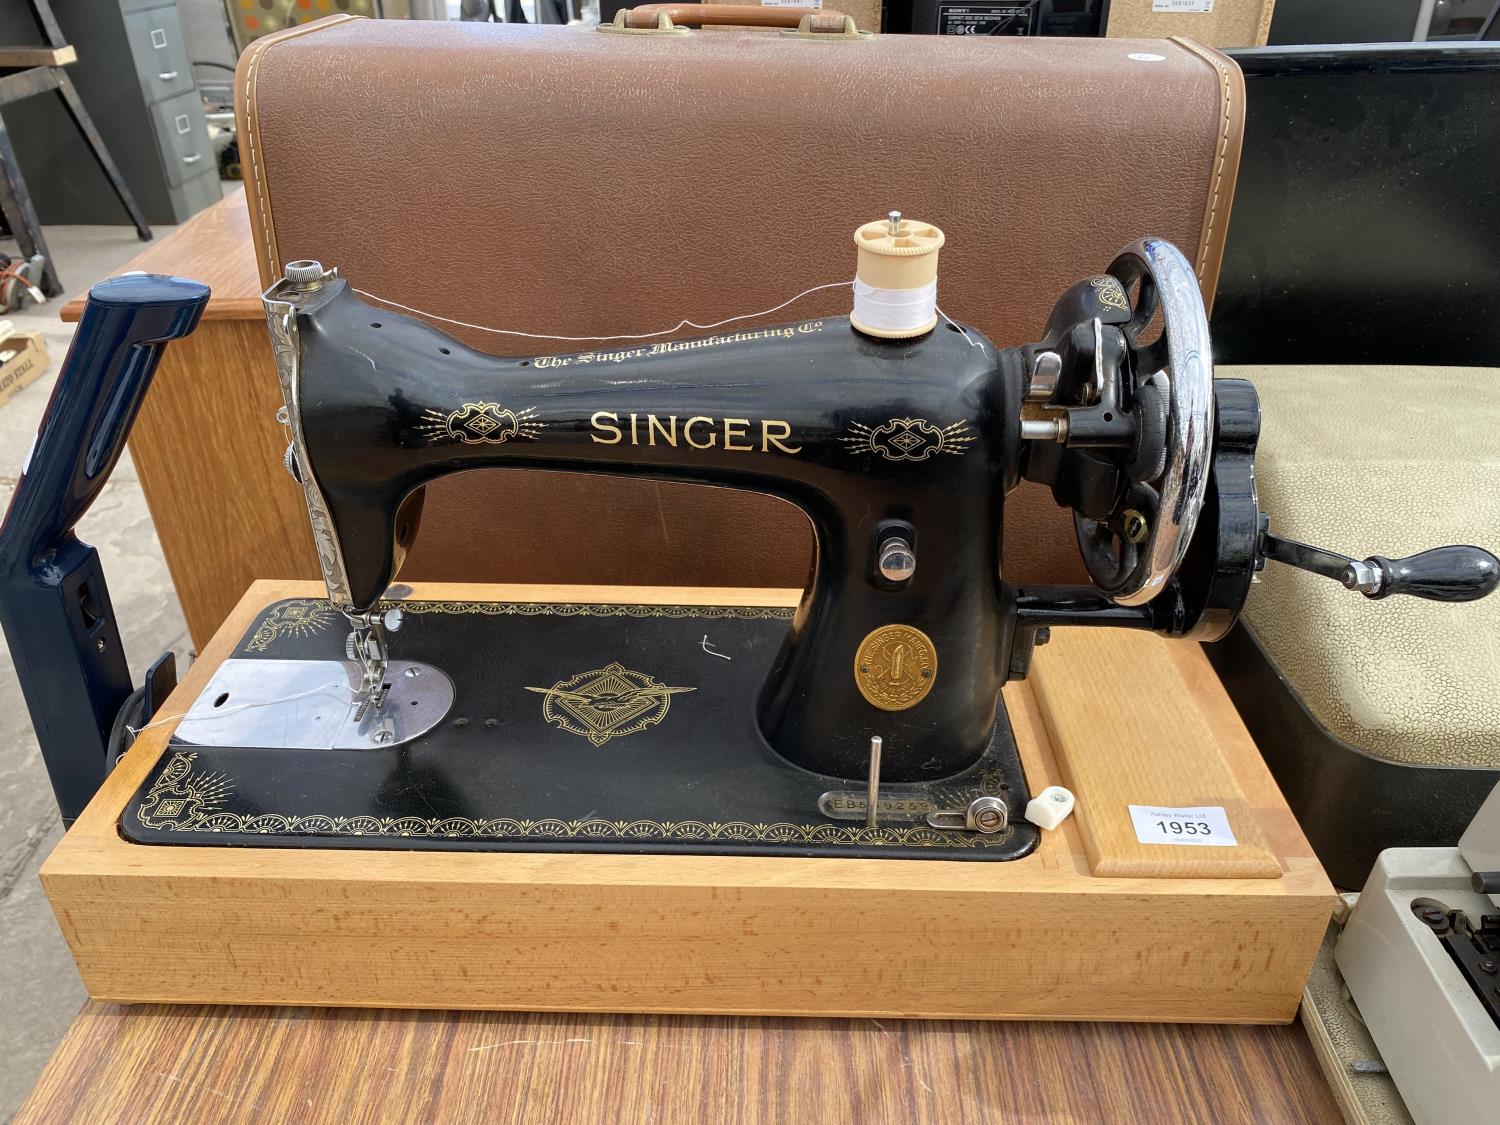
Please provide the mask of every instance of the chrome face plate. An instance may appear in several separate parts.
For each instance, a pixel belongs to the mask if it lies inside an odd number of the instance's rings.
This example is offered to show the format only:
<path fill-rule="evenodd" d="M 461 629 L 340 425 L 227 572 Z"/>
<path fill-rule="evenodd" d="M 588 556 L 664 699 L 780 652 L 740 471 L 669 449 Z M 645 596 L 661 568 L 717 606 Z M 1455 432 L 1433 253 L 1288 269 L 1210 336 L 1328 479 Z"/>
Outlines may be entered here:
<path fill-rule="evenodd" d="M 455 691 L 450 677 L 429 664 L 391 660 L 384 681 L 381 706 L 372 708 L 359 695 L 363 673 L 360 663 L 338 660 L 232 659 L 225 661 L 175 728 L 173 741 L 192 745 L 260 748 L 331 749 L 375 749 L 400 745 L 426 734 L 444 720 L 453 706 Z"/>

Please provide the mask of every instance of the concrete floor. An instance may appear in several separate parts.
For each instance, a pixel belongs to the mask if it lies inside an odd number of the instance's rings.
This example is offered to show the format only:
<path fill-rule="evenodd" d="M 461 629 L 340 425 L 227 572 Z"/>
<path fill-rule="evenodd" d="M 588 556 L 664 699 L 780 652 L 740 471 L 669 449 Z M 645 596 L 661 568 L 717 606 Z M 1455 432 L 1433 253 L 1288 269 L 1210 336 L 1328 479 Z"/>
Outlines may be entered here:
<path fill-rule="evenodd" d="M 7 650 L 0 648 L 0 995 L 5 998 L 6 1019 L 0 1020 L 0 1120 L 8 1120 L 22 1101 L 85 998 L 85 991 L 37 879 L 38 868 L 62 833 L 57 809 Z M 166 648 L 176 650 L 180 669 L 185 668 L 191 644 L 133 466 L 127 453 L 77 532 L 100 552 L 132 674 L 139 683 L 146 667 Z M 50 371 L 0 407 L 0 512 L 8 507 L 17 472 L 34 436 L 71 339 L 73 326 L 62 324 L 57 314 L 69 298 L 119 270 L 144 247 L 129 227 L 49 226 L 44 233 L 68 295 L 8 316 L 21 331 L 42 331 L 51 357 Z M 0 242 L 0 250 L 15 255 L 14 243 Z M 156 227 L 157 238 L 172 228 Z"/>

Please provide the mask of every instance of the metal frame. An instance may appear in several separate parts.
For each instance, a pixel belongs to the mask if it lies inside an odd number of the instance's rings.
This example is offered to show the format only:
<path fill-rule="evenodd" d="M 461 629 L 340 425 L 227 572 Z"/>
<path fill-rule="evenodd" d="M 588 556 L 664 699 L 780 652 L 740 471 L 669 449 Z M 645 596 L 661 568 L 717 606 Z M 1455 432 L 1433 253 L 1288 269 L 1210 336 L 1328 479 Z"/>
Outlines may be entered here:
<path fill-rule="evenodd" d="M 0 107 L 56 89 L 69 114 L 110 183 L 142 241 L 151 240 L 152 233 L 131 192 L 66 72 L 59 66 L 37 66 L 0 76 Z M 0 119 L 0 209 L 25 258 L 40 254 L 45 258 L 40 288 L 48 298 L 64 293 L 8 133 Z M 32 13 L 48 45 L 56 49 L 68 46 L 47 0 L 31 0 Z"/>

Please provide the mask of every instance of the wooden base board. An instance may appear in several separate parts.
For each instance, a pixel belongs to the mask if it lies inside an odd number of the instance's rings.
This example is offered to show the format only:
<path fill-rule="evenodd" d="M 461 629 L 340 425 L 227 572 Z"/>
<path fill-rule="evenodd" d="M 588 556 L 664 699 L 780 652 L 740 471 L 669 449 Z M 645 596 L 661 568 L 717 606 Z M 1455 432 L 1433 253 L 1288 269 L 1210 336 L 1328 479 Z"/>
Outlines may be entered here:
<path fill-rule="evenodd" d="M 117 829 L 121 811 L 165 746 L 168 724 L 143 734 L 44 865 L 41 878 L 91 995 L 102 1000 L 491 1009 L 1279 1023 L 1292 1019 L 1333 904 L 1334 893 L 1195 644 L 1152 640 L 1117 656 L 1177 670 L 1166 684 L 1144 674 L 1137 707 L 1154 714 L 1152 692 L 1192 690 L 1201 725 L 1199 738 L 1164 737 L 1183 770 L 1194 760 L 1234 792 L 1213 793 L 1253 820 L 1256 845 L 1274 854 L 1280 877 L 1203 877 L 1203 848 L 1165 848 L 1190 860 L 1189 874 L 1142 878 L 1096 877 L 1077 821 L 1069 820 L 1026 859 L 1006 863 L 586 854 L 378 852 L 141 846 L 124 842 Z M 428 599 L 794 605 L 794 590 L 426 585 L 411 596 Z M 259 582 L 250 590 L 164 708 L 165 716 L 184 711 L 260 609 L 277 598 L 321 595 L 315 583 Z M 1007 685 L 1004 696 L 1033 791 L 1061 780 L 1047 715 L 1031 682 Z M 1097 651 L 1039 649 L 1034 679 L 1091 681 Z M 1080 820 L 1139 792 L 1129 764 L 1149 755 L 1124 754 L 1119 791 L 1107 780 L 1079 793 Z M 1111 761 L 1121 732 L 1100 726 L 1092 753 Z M 1086 752 L 1082 742 L 1068 746 L 1070 762 Z"/>

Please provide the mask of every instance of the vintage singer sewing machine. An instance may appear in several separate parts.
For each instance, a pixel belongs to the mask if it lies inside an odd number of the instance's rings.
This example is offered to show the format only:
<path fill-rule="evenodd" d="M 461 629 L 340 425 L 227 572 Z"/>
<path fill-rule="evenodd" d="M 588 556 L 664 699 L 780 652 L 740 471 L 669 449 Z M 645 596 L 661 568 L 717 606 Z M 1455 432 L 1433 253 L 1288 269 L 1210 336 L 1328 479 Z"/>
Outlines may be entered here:
<path fill-rule="evenodd" d="M 1214 379 L 1206 315 L 1192 268 L 1171 244 L 1147 237 L 1062 295 L 1035 344 L 1005 349 L 919 305 L 922 283 L 857 290 L 855 315 L 522 358 L 494 358 L 362 297 L 333 268 L 295 261 L 264 297 L 285 404 L 286 467 L 303 489 L 328 595 L 267 605 L 211 671 L 148 769 L 136 769 L 117 824 L 125 840 L 221 873 L 241 862 L 234 846 L 302 854 L 295 881 L 347 848 L 365 853 L 560 852 L 574 864 L 558 880 L 651 881 L 643 867 L 584 877 L 585 853 L 672 854 L 692 881 L 740 877 L 691 867 L 690 856 L 1017 860 L 1036 849 L 1040 830 L 1021 815 L 1034 793 L 1000 689 L 1024 676 L 1051 630 L 1107 626 L 1210 641 L 1232 626 L 1256 572 L 1268 558 L 1325 574 L 1374 599 L 1402 593 L 1457 602 L 1484 596 L 1500 581 L 1500 562 L 1477 547 L 1444 547 L 1407 559 L 1352 559 L 1274 536 L 1255 499 L 1253 460 L 1260 418 L 1251 385 Z M 425 482 L 478 467 L 622 473 L 772 492 L 801 507 L 816 529 L 816 561 L 799 605 L 432 600 L 395 584 L 405 549 L 418 531 Z M 1006 497 L 1024 478 L 1045 484 L 1073 515 L 1091 585 L 1012 586 L 1000 562 Z M 146 294 L 156 305 L 146 337 L 120 336 L 115 354 L 164 337 L 161 302 L 202 300 L 189 284 L 127 277 L 99 288 L 63 377 L 92 362 L 90 318 Z M 896 216 L 859 230 L 861 255 L 936 259 L 940 231 Z M 14 649 L 58 581 L 37 564 L 8 587 L 4 622 Z M 100 402 L 137 402 L 151 362 L 122 365 Z M 812 998 L 805 1010 L 917 1010 L 913 1001 Z M 18 544 L 28 476 L 4 529 L 12 559 L 37 559 L 36 540 Z M 1158 1018 L 1213 1018 L 1212 1005 L 1156 1011 Z M 1086 673 L 1105 692 L 1124 672 L 1103 666 Z M 484 880 L 524 878 L 515 864 L 484 867 Z M 44 689 L 17 659 L 34 711 Z M 265 1000 L 309 995 L 293 986 L 255 993 Z M 507 521 L 506 511 L 474 511 L 474 520 Z M 108 707 L 84 720 L 108 728 Z"/>

